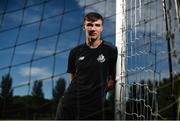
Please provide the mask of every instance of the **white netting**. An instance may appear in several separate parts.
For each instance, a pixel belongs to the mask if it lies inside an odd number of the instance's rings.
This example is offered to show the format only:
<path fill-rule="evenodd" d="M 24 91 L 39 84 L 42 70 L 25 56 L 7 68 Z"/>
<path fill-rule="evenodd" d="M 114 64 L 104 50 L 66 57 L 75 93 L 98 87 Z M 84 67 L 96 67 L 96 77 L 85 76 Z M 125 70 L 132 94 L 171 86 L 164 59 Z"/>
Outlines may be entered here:
<path fill-rule="evenodd" d="M 124 0 L 123 4 L 127 6 L 121 11 L 125 13 L 124 27 L 122 31 L 125 33 L 126 39 L 124 40 L 126 52 L 121 57 L 126 56 L 126 67 L 125 72 L 122 69 L 122 73 L 125 73 L 124 78 L 125 82 L 125 95 L 124 100 L 126 103 L 126 109 L 118 109 L 121 115 L 125 115 L 126 119 L 142 120 L 165 119 L 176 119 L 177 109 L 176 111 L 177 98 L 175 98 L 177 87 L 175 88 L 176 83 L 179 79 L 178 70 L 179 49 L 178 47 L 180 38 L 179 33 L 178 22 L 176 18 L 176 14 L 175 5 L 174 1 L 146 0 Z M 164 84 L 169 86 L 169 88 L 165 88 Z M 169 40 L 170 49 L 168 49 L 168 42 Z M 162 81 L 167 79 L 166 83 Z M 176 75 L 178 78 L 173 77 Z M 169 76 L 173 76 L 170 79 Z M 163 91 L 168 89 L 168 91 Z M 167 116 L 167 112 L 169 113 Z"/>

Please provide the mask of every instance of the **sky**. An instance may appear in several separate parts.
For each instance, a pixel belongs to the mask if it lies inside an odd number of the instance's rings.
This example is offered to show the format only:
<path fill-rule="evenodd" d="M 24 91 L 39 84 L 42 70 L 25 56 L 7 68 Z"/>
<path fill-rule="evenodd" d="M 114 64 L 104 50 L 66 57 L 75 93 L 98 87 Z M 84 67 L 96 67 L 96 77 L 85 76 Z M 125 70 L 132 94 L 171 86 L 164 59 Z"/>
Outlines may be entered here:
<path fill-rule="evenodd" d="M 106 1 L 102 0 L 47 0 L 47 2 L 44 0 L 9 0 L 7 1 L 0 1 L 0 17 L 1 22 L 0 31 L 0 54 L 1 58 L 0 63 L 0 76 L 2 76 L 9 72 L 13 79 L 14 95 L 24 95 L 31 94 L 33 83 L 35 80 L 39 80 L 43 79 L 43 91 L 46 98 L 51 98 L 52 94 L 52 88 L 58 78 L 65 78 L 67 87 L 69 83 L 68 76 L 66 72 L 69 50 L 79 44 L 84 42 L 84 33 L 81 26 L 82 24 L 83 15 L 88 12 L 98 12 L 103 15 L 106 19 L 104 24 L 105 28 L 102 37 L 108 41 L 114 43 L 115 39 L 114 32 L 115 34 L 115 0 L 110 0 Z M 53 74 L 55 77 L 51 78 Z M 13 66 L 10 69 L 9 66 Z M 30 83 L 30 86 L 27 84 Z"/>
<path fill-rule="evenodd" d="M 115 42 L 116 6 L 115 0 L 20 0 L 1 0 L 0 3 L 0 60 L 0 76 L 2 76 L 9 72 L 13 79 L 14 95 L 24 95 L 31 94 L 33 83 L 36 80 L 43 80 L 43 91 L 45 95 L 45 98 L 52 98 L 52 89 L 58 78 L 65 78 L 67 87 L 70 83 L 66 71 L 67 65 L 67 61 L 70 49 L 81 43 L 83 43 L 85 38 L 82 28 L 82 20 L 84 15 L 89 12 L 98 12 L 103 15 L 105 19 L 104 26 L 104 30 L 102 34 L 103 39 L 112 43 L 115 44 Z M 127 3 L 127 16 L 126 25 L 127 29 L 126 38 L 127 61 L 126 63 L 128 76 L 128 82 L 131 82 L 135 80 L 150 79 L 158 79 L 160 73 L 162 77 L 168 77 L 167 50 L 165 25 L 161 1 L 153 2 L 138 0 L 134 4 L 133 0 Z M 180 39 L 176 26 L 176 24 L 173 20 L 172 28 L 175 33 L 174 47 L 177 51 L 180 44 L 178 40 Z M 174 69 L 177 74 L 179 72 L 177 64 L 174 59 Z M 134 77 L 133 72 L 137 73 Z M 175 16 L 173 11 L 171 15 Z M 154 74 L 154 70 L 158 72 Z"/>

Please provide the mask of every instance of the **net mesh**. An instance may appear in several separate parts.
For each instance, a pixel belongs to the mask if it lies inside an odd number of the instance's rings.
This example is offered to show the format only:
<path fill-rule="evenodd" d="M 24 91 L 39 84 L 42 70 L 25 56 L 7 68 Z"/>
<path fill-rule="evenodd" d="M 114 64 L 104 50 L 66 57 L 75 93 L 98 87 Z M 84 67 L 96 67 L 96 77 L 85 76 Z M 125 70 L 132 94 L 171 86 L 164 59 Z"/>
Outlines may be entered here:
<path fill-rule="evenodd" d="M 178 44 L 179 32 L 178 23 L 176 19 L 175 3 L 173 1 L 145 0 L 132 0 L 130 1 L 123 1 L 126 5 L 125 9 L 126 19 L 125 17 L 126 25 L 126 29 L 124 30 L 126 34 L 126 46 L 126 74 L 125 78 L 126 82 L 125 87 L 125 94 L 126 110 L 124 114 L 126 117 L 126 119 L 145 120 L 168 119 L 176 119 L 177 112 L 175 106 L 177 101 L 174 97 L 175 93 L 175 88 L 174 84 L 179 84 L 175 82 L 179 80 L 173 77 L 178 74 L 179 69 L 178 64 L 178 60 L 179 56 L 178 51 L 179 51 Z M 170 51 L 168 48 L 168 41 L 170 41 Z M 171 59 L 173 63 L 169 63 L 169 59 Z M 169 78 L 171 72 L 173 78 Z M 166 79 L 168 80 L 166 83 L 162 81 Z M 165 88 L 168 84 L 169 88 Z M 169 57 L 169 52 L 170 54 L 172 58 Z M 169 110 L 169 115 L 166 114 Z M 169 100 L 166 102 L 162 100 Z M 163 90 L 168 90 L 166 92 Z M 170 72 L 170 68 L 172 69 Z M 172 65 L 172 67 L 169 66 Z"/>
<path fill-rule="evenodd" d="M 24 0 L 20 1 L 16 0 L 5 0 L 0 2 L 0 47 L 0 75 L 2 76 L 9 73 L 13 79 L 13 94 L 22 96 L 27 95 L 31 95 L 33 83 L 37 80 L 42 80 L 43 84 L 43 92 L 46 98 L 51 99 L 52 97 L 52 91 L 55 86 L 55 81 L 61 77 L 66 79 L 66 87 L 70 83 L 68 80 L 66 71 L 68 54 L 71 49 L 77 45 L 84 42 L 84 36 L 82 28 L 82 21 L 84 14 L 91 11 L 95 11 L 100 13 L 105 17 L 104 28 L 102 39 L 115 43 L 115 25 L 117 21 L 115 21 L 116 14 L 115 9 L 115 0 L 55 0 Z M 164 17 L 165 13 L 163 9 L 163 1 L 157 0 L 124 0 L 126 3 L 126 29 L 124 30 L 126 33 L 126 76 L 124 77 L 126 81 L 125 88 L 126 89 L 125 93 L 126 111 L 123 112 L 127 119 L 166 119 L 173 116 L 167 114 L 166 112 L 174 106 L 172 104 L 179 102 L 176 100 L 161 104 L 161 100 L 165 100 L 171 95 L 170 92 L 164 98 L 164 89 L 173 83 L 168 79 L 169 77 L 168 54 L 166 24 Z M 170 52 L 173 56 L 173 75 L 179 75 L 178 74 L 179 50 L 179 32 L 175 9 L 175 5 L 174 1 L 166 1 L 167 10 L 169 10 L 168 19 L 169 32 L 171 32 L 171 45 L 172 49 Z M 13 114 L 20 110 L 25 110 L 26 114 L 26 119 L 29 119 L 28 106 L 26 107 L 19 107 L 16 109 L 8 109 Z M 33 115 L 33 118 L 42 117 L 52 120 L 54 115 L 48 115 L 54 112 L 50 109 L 49 114 Z M 161 82 L 165 77 L 167 81 L 166 85 L 160 86 Z M 3 103 L 4 107 L 2 113 L 6 112 L 7 103 Z M 38 106 L 41 107 L 45 107 L 48 103 Z M 171 111 L 172 114 L 176 112 Z"/>

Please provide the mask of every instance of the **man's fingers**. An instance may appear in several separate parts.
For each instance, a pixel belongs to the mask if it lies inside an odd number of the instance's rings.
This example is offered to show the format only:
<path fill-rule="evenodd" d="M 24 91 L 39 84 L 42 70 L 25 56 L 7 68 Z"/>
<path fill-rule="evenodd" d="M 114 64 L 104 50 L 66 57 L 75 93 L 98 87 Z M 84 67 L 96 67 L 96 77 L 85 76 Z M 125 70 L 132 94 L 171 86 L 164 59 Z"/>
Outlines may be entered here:
<path fill-rule="evenodd" d="M 109 90 L 110 88 L 110 90 L 114 88 L 115 82 L 114 80 L 110 80 L 106 83 L 109 83 L 107 85 Z"/>

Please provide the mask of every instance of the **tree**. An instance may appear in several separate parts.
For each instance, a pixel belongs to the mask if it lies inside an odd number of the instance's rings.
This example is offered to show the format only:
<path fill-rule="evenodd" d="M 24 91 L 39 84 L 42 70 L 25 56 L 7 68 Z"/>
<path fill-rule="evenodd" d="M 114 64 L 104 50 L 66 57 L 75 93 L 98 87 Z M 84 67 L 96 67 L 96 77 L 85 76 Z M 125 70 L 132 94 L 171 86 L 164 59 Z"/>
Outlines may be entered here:
<path fill-rule="evenodd" d="M 155 94 L 150 92 L 151 89 L 152 91 L 153 86 L 152 82 L 154 82 L 150 80 L 146 81 L 145 80 L 141 80 L 139 83 L 135 82 L 132 83 L 129 88 L 129 98 L 126 102 L 126 110 L 130 115 L 127 114 L 126 117 L 127 120 L 148 120 L 156 118 L 152 116 L 151 113 L 151 109 L 154 109 L 154 105 L 153 107 L 154 102 L 152 98 Z M 137 115 L 142 115 L 145 117 L 137 117 Z M 149 108 L 150 107 L 152 108 Z"/>
<path fill-rule="evenodd" d="M 37 114 L 41 114 L 43 111 L 42 107 L 44 104 L 44 95 L 42 89 L 43 84 L 41 80 L 36 80 L 34 83 L 32 91 L 32 94 L 34 103 L 34 107 L 31 107 L 31 109 L 33 113 L 33 119 L 34 119 L 38 118 L 36 116 Z"/>
<path fill-rule="evenodd" d="M 173 91 L 174 97 L 173 98 L 172 96 L 172 82 L 169 78 L 165 78 L 161 81 L 160 86 L 159 90 L 158 88 L 159 96 L 159 110 L 163 110 L 160 114 L 164 117 L 168 119 L 169 120 L 175 119 L 174 114 L 177 114 L 178 110 L 178 99 L 180 92 L 179 87 L 180 89 L 180 74 L 175 74 L 173 80 L 174 78 L 174 86 Z M 174 103 L 176 108 L 174 111 L 174 106 L 173 108 Z M 174 98 L 175 98 L 175 100 L 173 99 Z"/>
<path fill-rule="evenodd" d="M 52 93 L 53 97 L 52 104 L 53 108 L 52 106 L 53 117 L 55 115 L 56 109 L 58 105 L 59 101 L 62 97 L 64 93 L 65 89 L 65 79 L 63 78 L 59 78 L 56 83 L 55 87 L 53 89 L 53 93 L 52 91 L 53 95 Z"/>
<path fill-rule="evenodd" d="M 7 74 L 3 76 L 2 75 L 1 86 L 1 97 L 5 99 L 6 98 L 11 98 L 13 95 L 12 84 L 12 80 L 13 80 L 11 76 L 9 75 L 11 74 Z"/>
<path fill-rule="evenodd" d="M 11 107 L 12 101 L 13 92 L 12 85 L 12 80 L 13 80 L 11 76 L 9 75 L 11 74 L 7 74 L 3 76 L 2 77 L 0 88 L 1 88 L 0 99 L 0 108 L 1 106 L 0 111 L 1 117 L 4 117 L 2 118 L 6 117 L 6 116 L 8 113 L 8 108 Z"/>
<path fill-rule="evenodd" d="M 44 99 L 44 95 L 42 89 L 43 84 L 41 80 L 36 80 L 34 83 L 32 93 L 33 96 L 41 99 Z"/>
<path fill-rule="evenodd" d="M 65 79 L 63 78 L 59 78 L 56 83 L 55 88 L 53 90 L 53 99 L 56 105 L 58 103 L 59 99 L 63 96 L 65 89 Z"/>

